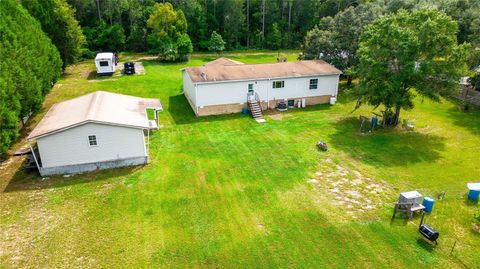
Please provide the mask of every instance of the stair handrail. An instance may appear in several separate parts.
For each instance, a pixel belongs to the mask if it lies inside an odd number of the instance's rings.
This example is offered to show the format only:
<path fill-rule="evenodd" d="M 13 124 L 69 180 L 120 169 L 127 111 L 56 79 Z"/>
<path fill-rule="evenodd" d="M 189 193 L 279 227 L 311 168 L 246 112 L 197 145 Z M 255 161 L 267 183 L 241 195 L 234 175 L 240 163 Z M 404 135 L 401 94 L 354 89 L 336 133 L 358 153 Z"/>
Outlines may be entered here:
<path fill-rule="evenodd" d="M 257 92 L 255 92 L 254 95 L 256 101 L 258 102 L 261 112 L 263 112 L 262 106 L 260 100 L 259 96 Z"/>

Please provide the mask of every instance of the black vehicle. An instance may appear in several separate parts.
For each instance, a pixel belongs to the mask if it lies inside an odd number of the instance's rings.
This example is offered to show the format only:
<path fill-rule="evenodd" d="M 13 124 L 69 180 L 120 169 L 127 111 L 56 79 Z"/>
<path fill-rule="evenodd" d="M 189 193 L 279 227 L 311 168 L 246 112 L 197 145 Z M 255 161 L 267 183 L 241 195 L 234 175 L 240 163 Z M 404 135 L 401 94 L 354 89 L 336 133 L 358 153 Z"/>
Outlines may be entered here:
<path fill-rule="evenodd" d="M 124 65 L 124 73 L 127 74 L 134 74 L 135 72 L 135 64 L 132 62 L 125 62 Z"/>

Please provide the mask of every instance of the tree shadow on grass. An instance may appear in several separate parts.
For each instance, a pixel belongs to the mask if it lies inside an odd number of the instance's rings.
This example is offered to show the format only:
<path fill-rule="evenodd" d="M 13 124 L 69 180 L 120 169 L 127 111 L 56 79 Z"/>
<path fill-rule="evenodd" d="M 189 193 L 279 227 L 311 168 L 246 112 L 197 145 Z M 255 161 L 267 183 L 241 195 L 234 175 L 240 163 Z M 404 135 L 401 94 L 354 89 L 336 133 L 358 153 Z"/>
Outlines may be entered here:
<path fill-rule="evenodd" d="M 101 170 L 72 175 L 67 177 L 60 175 L 55 176 L 41 177 L 37 170 L 28 172 L 24 170 L 22 165 L 16 172 L 6 187 L 4 192 L 11 192 L 35 190 L 51 188 L 59 188 L 74 185 L 97 181 L 102 181 L 107 180 L 113 177 L 118 177 L 127 176 L 144 167 L 143 165 L 137 166 L 132 166 Z"/>
<path fill-rule="evenodd" d="M 228 120 L 249 117 L 249 115 L 245 115 L 240 113 L 221 115 L 205 116 L 199 117 L 195 116 L 192 108 L 189 104 L 186 98 L 182 93 L 178 95 L 170 96 L 169 101 L 168 111 L 175 123 L 180 125 L 183 124 L 188 124 L 202 122 L 206 122 Z"/>
<path fill-rule="evenodd" d="M 354 117 L 348 117 L 335 123 L 336 132 L 330 136 L 331 147 L 342 151 L 348 154 L 352 157 L 366 163 L 377 166 L 402 166 L 419 162 L 430 162 L 441 158 L 440 152 L 445 148 L 445 143 L 441 137 L 435 135 L 404 131 L 399 128 L 394 129 L 381 129 L 371 133 L 363 134 L 359 134 L 360 121 Z"/>
<path fill-rule="evenodd" d="M 449 109 L 448 113 L 454 124 L 468 130 L 474 134 L 475 135 L 480 135 L 480 108 L 476 108 L 473 112 L 465 112 L 461 111 L 456 107 Z"/>

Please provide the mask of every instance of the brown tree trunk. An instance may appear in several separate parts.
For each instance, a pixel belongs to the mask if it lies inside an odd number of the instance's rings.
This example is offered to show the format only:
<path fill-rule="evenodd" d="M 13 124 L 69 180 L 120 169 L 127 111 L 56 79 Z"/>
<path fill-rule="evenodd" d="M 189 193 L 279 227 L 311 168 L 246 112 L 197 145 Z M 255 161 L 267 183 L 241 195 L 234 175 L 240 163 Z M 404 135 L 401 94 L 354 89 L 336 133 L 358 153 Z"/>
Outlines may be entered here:
<path fill-rule="evenodd" d="M 393 126 L 397 126 L 399 122 L 399 119 L 401 107 L 397 106 L 395 109 L 395 114 L 393 122 Z"/>
<path fill-rule="evenodd" d="M 101 18 L 100 5 L 99 0 L 96 0 L 96 3 L 98 15 L 99 20 L 101 20 Z"/>
<path fill-rule="evenodd" d="M 289 47 L 290 46 L 291 30 L 291 19 L 292 5 L 293 5 L 292 1 L 289 1 L 288 4 L 289 4 L 288 17 L 288 37 L 287 41 Z"/>
<path fill-rule="evenodd" d="M 246 13 L 247 29 L 247 48 L 249 48 L 249 39 L 250 35 L 249 28 L 249 23 L 250 25 L 249 18 L 250 14 L 248 13 L 250 13 L 249 8 L 249 0 L 246 0 Z"/>
<path fill-rule="evenodd" d="M 352 76 L 348 75 L 347 78 L 347 82 L 346 86 L 349 87 L 352 85 Z"/>
<path fill-rule="evenodd" d="M 262 0 L 262 41 L 265 40 L 265 3 L 266 5 L 265 0 Z"/>

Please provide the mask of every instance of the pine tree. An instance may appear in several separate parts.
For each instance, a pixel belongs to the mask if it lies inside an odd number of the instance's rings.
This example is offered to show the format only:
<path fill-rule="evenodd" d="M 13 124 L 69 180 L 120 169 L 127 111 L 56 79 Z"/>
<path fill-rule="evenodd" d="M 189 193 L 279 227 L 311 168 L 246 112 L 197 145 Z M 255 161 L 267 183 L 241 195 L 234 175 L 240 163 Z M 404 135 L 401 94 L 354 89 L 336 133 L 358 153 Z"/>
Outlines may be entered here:
<path fill-rule="evenodd" d="M 222 38 L 222 36 L 215 31 L 213 31 L 210 38 L 209 43 L 208 50 L 219 54 L 221 52 L 225 49 L 225 42 Z"/>

